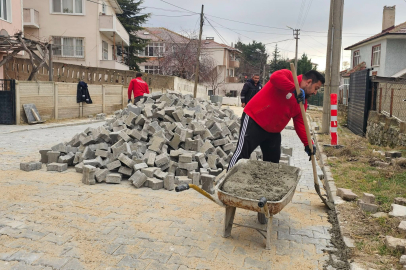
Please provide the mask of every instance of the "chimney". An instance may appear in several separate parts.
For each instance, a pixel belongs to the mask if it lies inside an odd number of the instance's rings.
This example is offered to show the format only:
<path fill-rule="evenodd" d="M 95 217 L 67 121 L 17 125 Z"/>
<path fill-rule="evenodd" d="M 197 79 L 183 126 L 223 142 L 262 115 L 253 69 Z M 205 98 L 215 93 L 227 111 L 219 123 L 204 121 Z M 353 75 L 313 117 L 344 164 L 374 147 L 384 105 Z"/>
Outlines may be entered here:
<path fill-rule="evenodd" d="M 394 26 L 395 24 L 395 11 L 396 6 L 384 6 L 383 13 L 382 28 L 382 32 L 387 29 Z"/>

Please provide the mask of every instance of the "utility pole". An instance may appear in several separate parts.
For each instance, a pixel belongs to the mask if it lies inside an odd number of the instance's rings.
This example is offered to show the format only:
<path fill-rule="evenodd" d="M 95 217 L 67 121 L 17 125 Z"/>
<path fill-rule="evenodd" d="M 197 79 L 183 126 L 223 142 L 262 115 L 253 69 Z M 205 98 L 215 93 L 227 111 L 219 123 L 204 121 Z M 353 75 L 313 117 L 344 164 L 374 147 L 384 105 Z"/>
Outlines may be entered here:
<path fill-rule="evenodd" d="M 300 29 L 294 29 L 288 26 L 287 27 L 293 30 L 293 35 L 296 40 L 296 44 L 295 57 L 295 64 L 296 74 L 298 69 L 297 70 L 298 54 L 298 41 L 300 33 L 299 34 Z"/>
<path fill-rule="evenodd" d="M 298 70 L 297 64 L 298 60 L 298 45 L 299 33 L 300 29 L 295 29 L 293 30 L 294 32 L 294 36 L 296 40 L 296 44 L 295 57 L 295 64 L 296 74 Z"/>
<path fill-rule="evenodd" d="M 203 11 L 204 9 L 204 5 L 202 5 L 200 17 L 200 26 L 199 39 L 198 48 L 196 65 L 195 72 L 195 77 L 194 94 L 194 98 L 197 98 L 197 86 L 199 78 L 199 68 L 200 64 L 199 59 L 200 61 L 201 43 L 202 34 L 204 19 Z"/>
<path fill-rule="evenodd" d="M 326 79 L 324 90 L 323 105 L 323 109 L 322 126 L 321 133 L 329 133 L 330 121 L 330 93 L 338 93 L 339 82 L 340 60 L 341 55 L 342 35 L 343 14 L 344 0 L 330 0 L 330 12 L 329 25 L 327 47 L 325 79 Z"/>
<path fill-rule="evenodd" d="M 266 73 L 266 64 L 264 64 L 263 75 L 262 85 L 264 86 L 265 85 Z"/>

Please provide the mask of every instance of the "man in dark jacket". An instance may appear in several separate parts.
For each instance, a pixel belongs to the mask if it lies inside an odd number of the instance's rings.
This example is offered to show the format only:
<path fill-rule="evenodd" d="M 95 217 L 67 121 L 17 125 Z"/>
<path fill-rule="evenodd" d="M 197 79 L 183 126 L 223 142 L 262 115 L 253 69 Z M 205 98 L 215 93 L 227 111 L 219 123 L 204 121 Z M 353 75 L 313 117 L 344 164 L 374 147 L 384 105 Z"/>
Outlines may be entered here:
<path fill-rule="evenodd" d="M 241 92 L 241 99 L 242 107 L 244 108 L 251 99 L 261 90 L 262 86 L 260 82 L 260 78 L 258 74 L 254 74 L 251 79 L 247 80 L 247 82 L 245 83 Z"/>

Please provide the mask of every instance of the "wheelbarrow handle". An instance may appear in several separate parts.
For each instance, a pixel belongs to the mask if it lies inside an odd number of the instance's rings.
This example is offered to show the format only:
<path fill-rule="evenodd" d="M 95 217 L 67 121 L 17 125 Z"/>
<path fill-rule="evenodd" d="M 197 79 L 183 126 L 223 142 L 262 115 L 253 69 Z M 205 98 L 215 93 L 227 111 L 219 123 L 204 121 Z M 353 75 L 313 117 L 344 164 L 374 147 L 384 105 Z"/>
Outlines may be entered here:
<path fill-rule="evenodd" d="M 189 189 L 189 187 L 190 189 L 189 184 L 181 184 L 183 185 L 176 186 L 175 189 L 176 192 L 181 192 Z"/>
<path fill-rule="evenodd" d="M 267 199 L 264 197 L 262 197 L 259 199 L 258 206 L 261 208 L 265 206 L 267 202 Z"/>

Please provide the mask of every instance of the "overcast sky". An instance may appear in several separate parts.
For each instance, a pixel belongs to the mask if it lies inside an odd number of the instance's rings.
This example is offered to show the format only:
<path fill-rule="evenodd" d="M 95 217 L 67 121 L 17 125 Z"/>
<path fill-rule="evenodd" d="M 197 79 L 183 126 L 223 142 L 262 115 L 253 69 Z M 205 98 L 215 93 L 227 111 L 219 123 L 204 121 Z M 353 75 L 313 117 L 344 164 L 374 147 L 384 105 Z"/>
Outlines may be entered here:
<path fill-rule="evenodd" d="M 245 43 L 256 41 L 264 43 L 278 42 L 278 46 L 282 55 L 287 58 L 294 58 L 295 44 L 292 33 L 286 26 L 302 29 L 299 44 L 299 56 L 305 52 L 318 67 L 321 71 L 325 69 L 325 61 L 330 0 L 252 0 L 248 1 L 234 0 L 165 0 L 167 4 L 161 0 L 144 0 L 142 6 L 147 7 L 144 11 L 153 14 L 144 26 L 149 27 L 165 27 L 176 32 L 189 31 L 198 31 L 199 15 L 190 13 L 180 8 L 199 13 L 203 3 L 204 12 L 207 17 L 203 29 L 203 38 L 214 37 L 217 42 L 230 44 L 240 40 Z M 383 5 L 391 6 L 396 5 L 396 25 L 406 21 L 406 0 L 346 0 L 344 8 L 343 31 L 343 47 L 346 47 L 380 32 L 382 27 L 382 21 Z M 343 61 L 350 61 L 350 51 L 343 51 Z M 274 49 L 275 43 L 266 45 L 269 53 Z M 213 30 L 212 25 L 222 37 L 222 38 Z M 254 26 L 248 24 L 256 24 L 262 26 Z"/>

